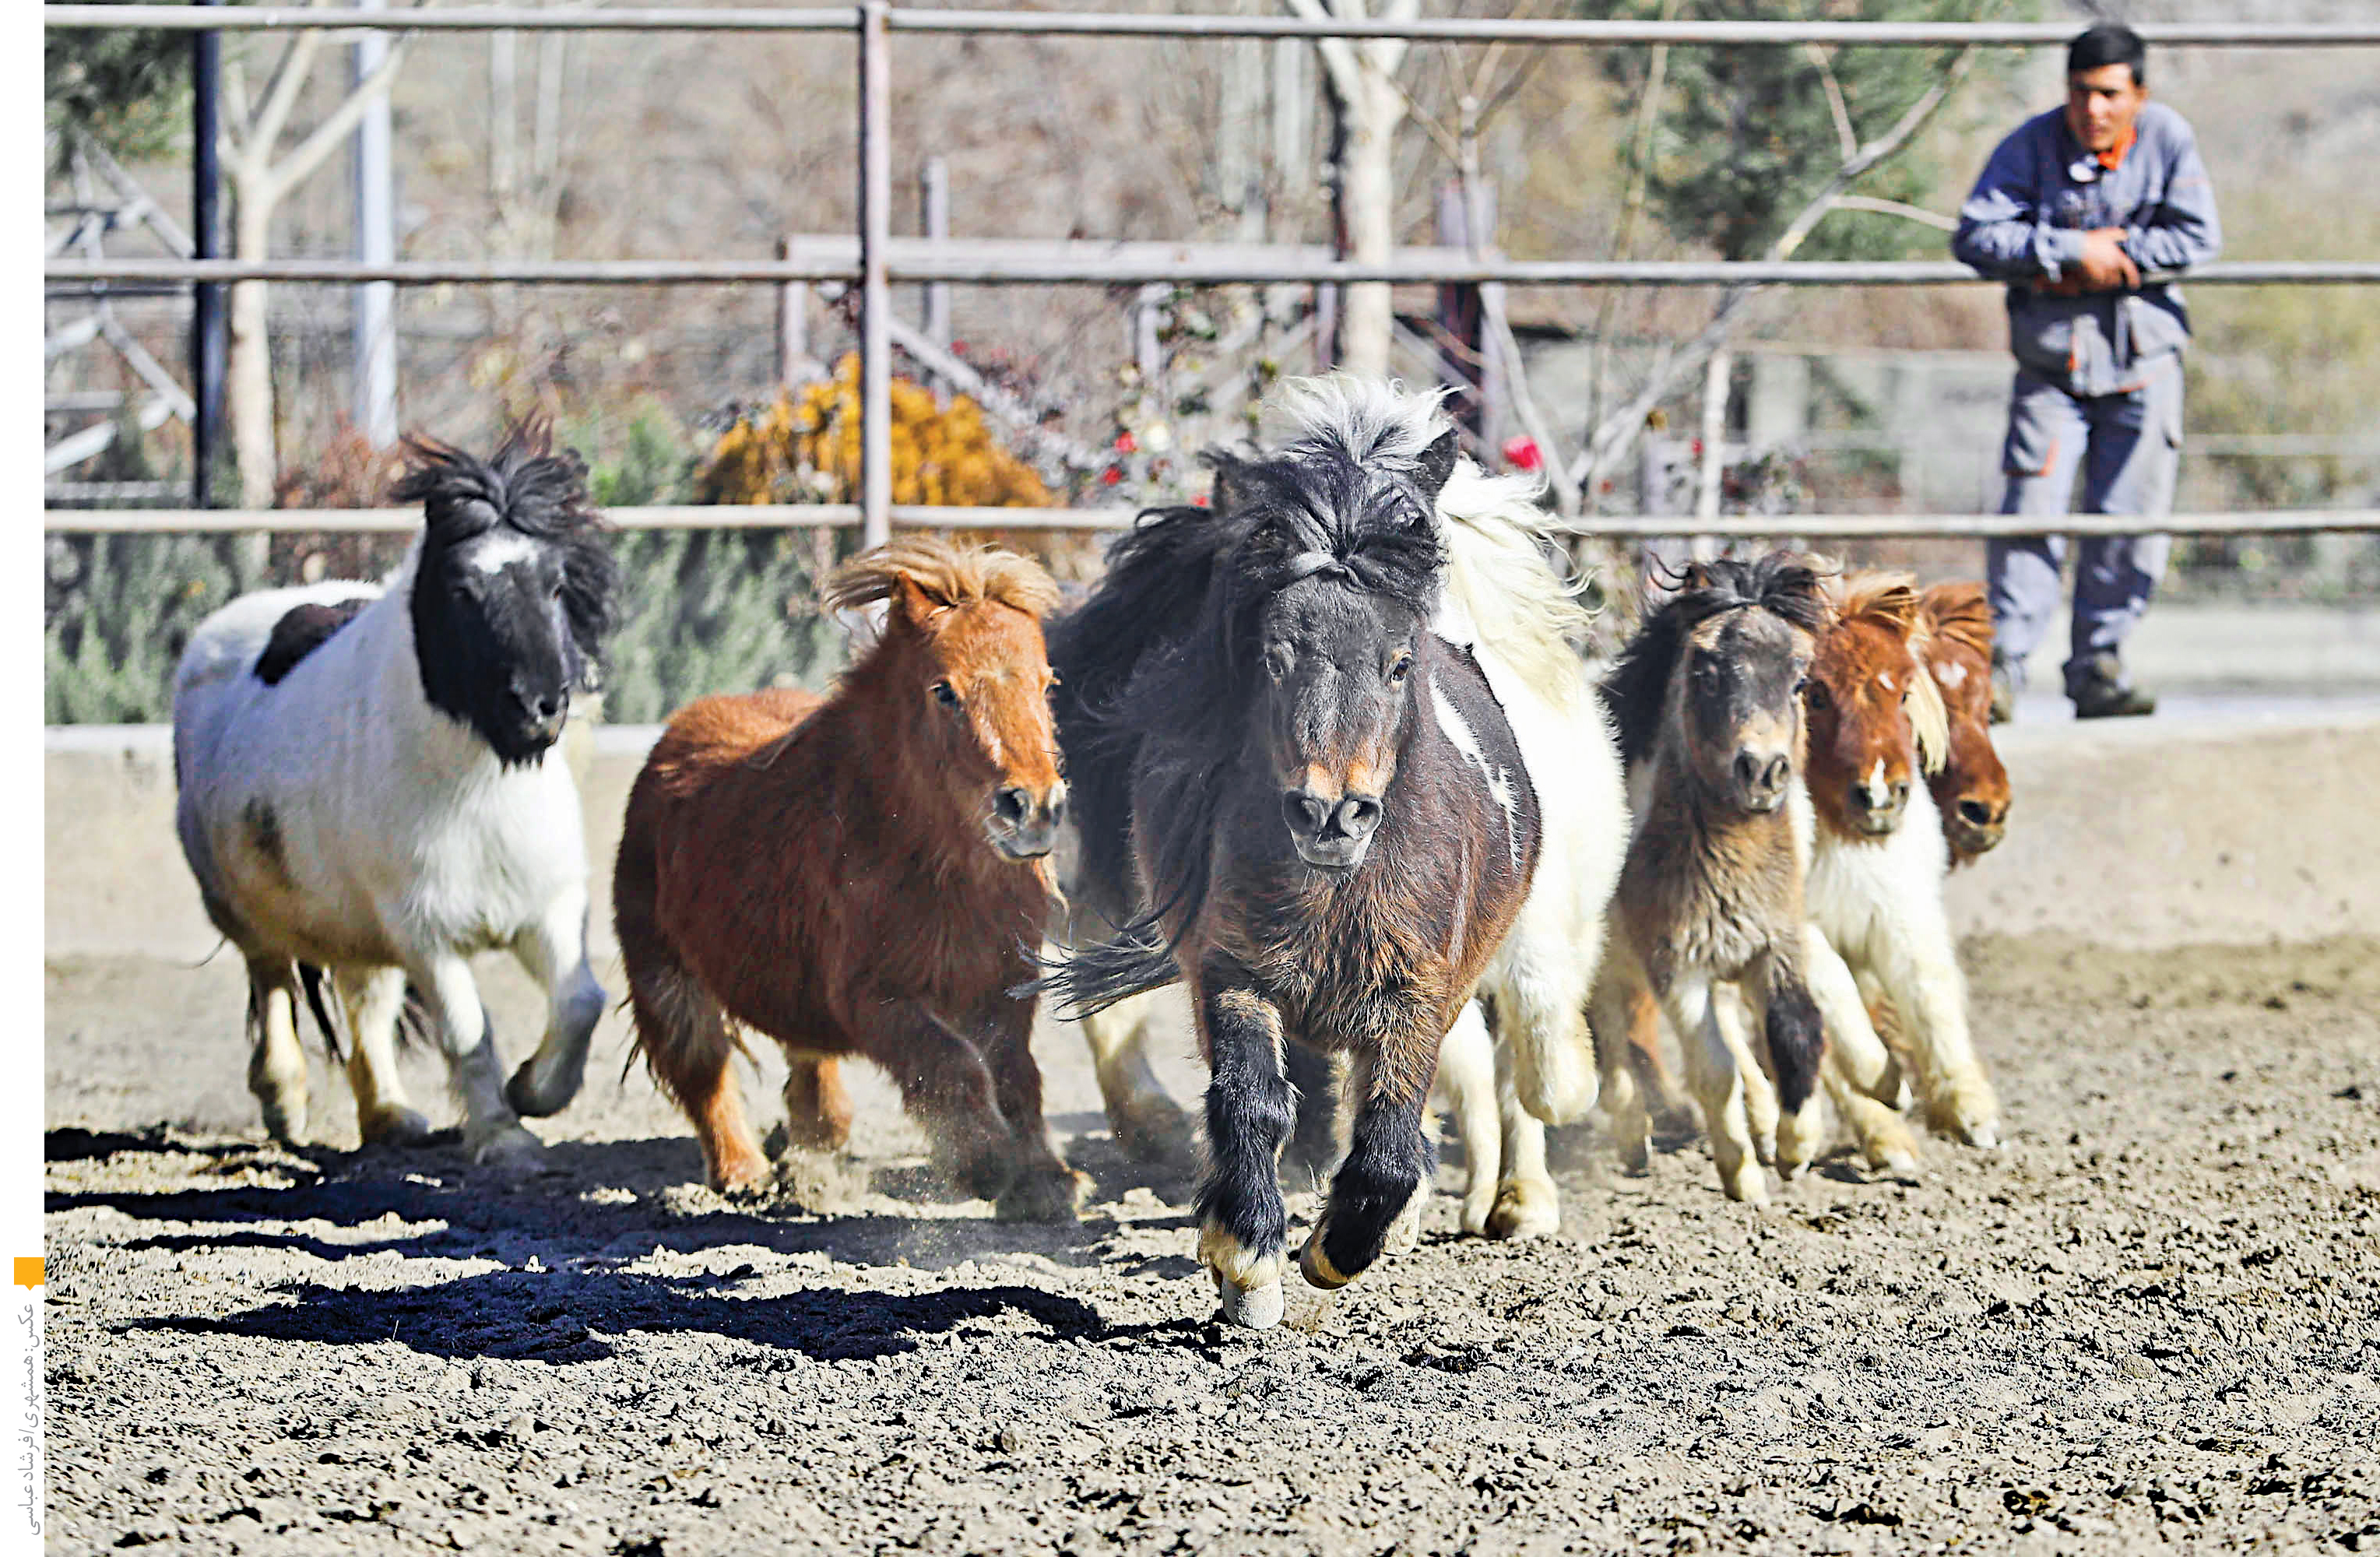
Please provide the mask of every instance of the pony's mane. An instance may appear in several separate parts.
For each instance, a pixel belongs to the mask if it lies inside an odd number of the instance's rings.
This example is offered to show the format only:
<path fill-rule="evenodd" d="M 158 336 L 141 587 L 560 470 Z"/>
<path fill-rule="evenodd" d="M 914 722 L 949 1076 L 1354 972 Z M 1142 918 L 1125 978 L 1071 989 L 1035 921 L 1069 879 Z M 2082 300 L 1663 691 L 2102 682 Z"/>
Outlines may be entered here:
<path fill-rule="evenodd" d="M 1680 590 L 1645 619 L 1619 656 L 1602 687 L 1617 728 L 1623 761 L 1631 766 L 1645 759 L 1657 746 L 1670 679 L 1693 627 L 1714 615 L 1738 609 L 1764 609 L 1815 636 L 1826 630 L 1832 610 L 1817 563 L 1804 554 L 1777 550 L 1755 560 L 1719 559 L 1690 565 Z"/>
<path fill-rule="evenodd" d="M 550 424 L 540 416 L 511 424 L 494 455 L 485 460 L 430 436 L 410 432 L 401 441 L 408 468 L 392 488 L 392 499 L 399 505 L 423 504 L 427 532 L 437 540 L 454 543 L 502 526 L 540 540 L 566 541 L 585 532 L 608 529 L 589 498 L 586 464 L 574 448 L 552 453 Z"/>
<path fill-rule="evenodd" d="M 1453 426 L 1440 407 L 1449 388 L 1409 392 L 1399 380 L 1372 379 L 1339 371 L 1323 375 L 1282 381 L 1268 410 L 1284 456 L 1334 447 L 1363 466 L 1408 473 L 1416 469 L 1425 452 Z"/>
<path fill-rule="evenodd" d="M 1927 587 L 1920 596 L 1925 618 L 1934 637 L 1965 649 L 1988 663 L 1995 642 L 1995 630 L 1985 588 L 1980 581 L 1946 581 Z"/>
<path fill-rule="evenodd" d="M 1538 543 L 1551 526 L 1536 501 L 1542 484 L 1530 476 L 1489 476 L 1466 458 L 1459 462 L 1437 501 L 1447 553 L 1445 627 L 1450 638 L 1482 644 L 1515 671 L 1536 694 L 1558 708 L 1572 702 L 1585 686 L 1584 663 L 1574 645 L 1591 626 L 1591 614 L 1576 597 L 1584 584 Z"/>
<path fill-rule="evenodd" d="M 1949 741 L 1947 707 L 1925 659 L 1930 632 L 1913 576 L 1906 571 L 1872 570 L 1838 579 L 1834 590 L 1839 623 L 1871 625 L 1907 642 L 1915 669 L 1908 692 L 1907 704 L 1923 770 L 1928 774 L 1938 773 L 1949 760 Z"/>
<path fill-rule="evenodd" d="M 828 610 L 858 609 L 891 598 L 905 579 L 939 605 L 954 608 L 990 603 L 1005 605 L 1039 619 L 1057 604 L 1060 595 L 1057 584 L 1038 564 L 1022 555 L 992 546 L 962 547 L 939 535 L 916 534 L 898 537 L 845 563 L 829 580 L 824 593 Z"/>

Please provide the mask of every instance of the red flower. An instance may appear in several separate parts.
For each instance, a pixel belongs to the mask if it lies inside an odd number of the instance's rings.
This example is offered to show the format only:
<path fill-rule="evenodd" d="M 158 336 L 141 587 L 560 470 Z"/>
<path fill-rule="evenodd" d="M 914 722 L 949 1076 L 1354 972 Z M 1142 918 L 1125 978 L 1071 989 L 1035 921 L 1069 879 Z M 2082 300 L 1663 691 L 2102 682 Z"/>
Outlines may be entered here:
<path fill-rule="evenodd" d="M 1201 507 L 1209 506 L 1209 495 L 1204 493 L 1194 495 L 1192 502 L 1194 505 Z"/>
<path fill-rule="evenodd" d="M 1111 486 L 1118 484 L 1123 479 L 1123 471 L 1120 467 L 1112 465 L 1102 470 L 1099 479 L 1102 485 Z"/>
<path fill-rule="evenodd" d="M 1135 439 L 1128 430 L 1119 433 L 1114 441 L 1113 446 L 1118 452 L 1128 455 L 1136 452 L 1138 446 Z"/>
<path fill-rule="evenodd" d="M 1505 461 L 1513 468 L 1526 472 L 1540 469 L 1543 462 L 1541 453 L 1534 439 L 1526 436 L 1516 436 L 1507 440 L 1502 446 L 1501 452 Z"/>

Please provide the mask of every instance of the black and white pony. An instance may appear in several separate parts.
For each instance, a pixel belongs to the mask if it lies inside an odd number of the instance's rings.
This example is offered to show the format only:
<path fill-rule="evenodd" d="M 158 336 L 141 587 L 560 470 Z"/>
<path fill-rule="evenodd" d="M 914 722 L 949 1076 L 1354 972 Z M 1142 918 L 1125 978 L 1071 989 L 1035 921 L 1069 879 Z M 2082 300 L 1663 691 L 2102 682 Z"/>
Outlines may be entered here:
<path fill-rule="evenodd" d="M 424 505 L 426 528 L 386 588 L 343 581 L 249 594 L 208 617 L 177 667 L 175 712 L 178 833 L 211 920 L 248 960 L 252 1059 L 249 1077 L 273 1137 L 292 1143 L 304 1137 L 309 1103 L 296 1005 L 302 992 L 336 1048 L 340 1028 L 364 1140 L 416 1140 L 428 1125 L 407 1103 L 394 1064 L 394 1037 L 411 983 L 425 1008 L 464 1111 L 465 1145 L 478 1161 L 532 1157 L 540 1148 L 517 1117 L 556 1113 L 575 1096 L 604 995 L 587 962 L 588 870 L 577 793 L 565 762 L 550 755 L 614 616 L 618 571 L 576 454 L 551 455 L 542 426 L 517 427 L 488 461 L 431 441 L 407 440 L 411 465 L 394 497 Z M 512 951 L 549 993 L 549 1021 L 538 1052 L 505 1084 L 468 958 L 492 948 Z"/>

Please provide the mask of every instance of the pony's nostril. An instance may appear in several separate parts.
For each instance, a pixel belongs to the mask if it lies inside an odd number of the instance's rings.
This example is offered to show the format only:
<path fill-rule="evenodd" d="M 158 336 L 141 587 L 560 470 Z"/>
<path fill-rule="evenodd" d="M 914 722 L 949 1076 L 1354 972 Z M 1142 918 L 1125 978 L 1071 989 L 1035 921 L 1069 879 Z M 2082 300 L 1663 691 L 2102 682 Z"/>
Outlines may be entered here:
<path fill-rule="evenodd" d="M 1283 795 L 1283 810 L 1285 821 L 1293 833 L 1303 835 L 1318 834 L 1330 818 L 1330 810 L 1320 799 L 1303 790 L 1292 790 Z"/>
<path fill-rule="evenodd" d="M 1888 798 L 1890 806 L 1898 808 L 1905 804 L 1910 792 L 1910 782 L 1904 779 L 1892 782 L 1888 786 Z"/>
<path fill-rule="evenodd" d="M 1957 812 L 1962 820 L 1973 825 L 1980 827 L 1992 825 L 1998 819 L 1992 808 L 1981 800 L 1970 798 L 1961 800 L 1957 806 Z"/>
<path fill-rule="evenodd" d="M 1761 771 L 1759 785 L 1763 790 L 1773 791 L 1782 788 L 1789 779 L 1791 772 L 1791 762 L 1788 757 L 1780 755 L 1771 758 Z"/>
<path fill-rule="evenodd" d="M 1338 821 L 1341 831 L 1350 837 L 1359 840 L 1368 836 L 1378 825 L 1384 812 L 1378 800 L 1359 797 L 1346 798 L 1338 809 Z"/>
<path fill-rule="evenodd" d="M 1026 819 L 1030 808 L 1029 798 L 1025 790 L 1019 786 L 1010 785 L 999 788 L 994 798 L 994 810 L 999 819 L 1013 825 L 1019 824 Z"/>
<path fill-rule="evenodd" d="M 1758 781 L 1759 766 L 1758 759 L 1750 751 L 1740 751 L 1735 757 L 1732 766 L 1735 776 L 1741 785 L 1748 790 L 1756 786 Z"/>
<path fill-rule="evenodd" d="M 1066 807 L 1066 795 L 1062 787 L 1051 794 L 1047 805 L 1048 821 L 1054 826 L 1063 821 Z"/>

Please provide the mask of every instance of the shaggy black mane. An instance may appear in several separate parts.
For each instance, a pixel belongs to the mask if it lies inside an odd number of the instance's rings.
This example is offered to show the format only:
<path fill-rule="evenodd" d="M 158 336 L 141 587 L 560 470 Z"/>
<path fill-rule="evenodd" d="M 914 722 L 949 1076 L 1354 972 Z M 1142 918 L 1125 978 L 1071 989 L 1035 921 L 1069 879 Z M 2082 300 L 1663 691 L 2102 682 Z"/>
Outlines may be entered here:
<path fill-rule="evenodd" d="M 1681 590 L 1642 624 L 1603 681 L 1603 694 L 1617 727 L 1623 763 L 1633 766 L 1648 756 L 1657 743 L 1670 679 L 1691 629 L 1716 614 L 1738 609 L 1764 609 L 1813 634 L 1824 630 L 1829 610 L 1817 564 L 1805 554 L 1778 550 L 1755 560 L 1719 559 L 1694 564 L 1686 570 Z"/>
<path fill-rule="evenodd" d="M 1205 904 L 1215 810 L 1224 788 L 1212 776 L 1240 755 L 1261 647 L 1257 640 L 1264 609 L 1282 590 L 1317 577 L 1402 602 L 1427 619 L 1438 604 L 1445 560 L 1434 513 L 1435 493 L 1453 464 L 1451 435 L 1415 461 L 1372 464 L 1330 437 L 1305 437 L 1271 456 L 1211 449 L 1200 457 L 1216 471 L 1213 505 L 1151 508 L 1110 549 L 1108 573 L 1088 601 L 1050 627 L 1050 658 L 1061 675 L 1055 709 L 1090 875 L 1119 879 L 1127 870 L 1133 772 L 1148 765 L 1184 802 L 1140 820 L 1153 845 L 1156 868 L 1148 903 L 1108 945 L 1085 948 L 1058 982 L 1075 1011 L 1092 1010 L 1173 977 L 1163 919 L 1188 924 Z"/>

